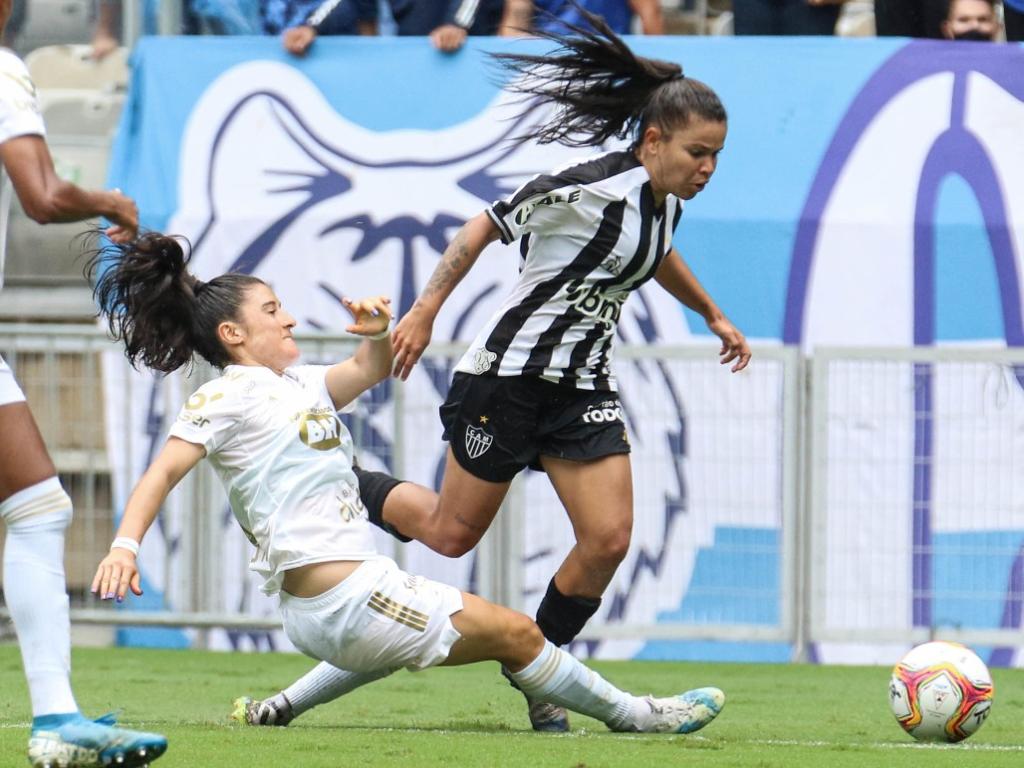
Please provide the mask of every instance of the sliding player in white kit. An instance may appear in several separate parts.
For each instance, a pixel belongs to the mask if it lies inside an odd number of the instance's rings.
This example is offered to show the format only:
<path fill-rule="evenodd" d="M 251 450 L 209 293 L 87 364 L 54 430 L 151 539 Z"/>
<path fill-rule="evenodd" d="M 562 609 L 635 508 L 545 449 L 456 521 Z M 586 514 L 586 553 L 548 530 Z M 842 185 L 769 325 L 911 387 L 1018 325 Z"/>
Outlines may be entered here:
<path fill-rule="evenodd" d="M 65 533 L 73 514 L 71 499 L 63 488 L 24 395 L 8 365 L 0 357 L 0 516 L 6 525 L 3 572 L 4 599 L 14 621 L 31 698 L 33 718 L 28 748 L 29 763 L 36 768 L 91 768 L 116 763 L 128 767 L 145 765 L 165 752 L 167 742 L 163 736 L 117 728 L 111 716 L 92 721 L 80 714 L 71 688 L 69 607 L 63 566 Z M 106 234 L 116 240 L 134 238 L 138 224 L 135 202 L 118 191 L 86 191 L 57 177 L 45 139 L 45 130 L 33 83 L 23 62 L 13 52 L 0 48 L 0 280 L 2 285 L 8 212 L 13 188 L 27 214 L 38 223 L 71 222 L 105 215 L 113 224 Z M 0 29 L 1 33 L 11 12 L 11 0 L 0 0 Z"/>
<path fill-rule="evenodd" d="M 197 390 L 183 407 L 165 445 L 136 486 L 126 506 L 114 545 L 97 570 L 92 589 L 106 599 L 140 593 L 137 548 L 172 488 L 205 456 L 224 483 L 235 517 L 256 549 L 250 567 L 264 578 L 263 592 L 278 596 L 285 630 L 298 649 L 340 670 L 345 684 L 333 687 L 334 697 L 403 668 L 413 669 L 499 660 L 519 687 L 528 694 L 599 719 L 615 731 L 692 732 L 709 723 L 722 709 L 724 693 L 708 687 L 667 698 L 637 697 L 621 691 L 544 638 L 538 626 L 528 617 L 447 585 L 402 572 L 392 560 L 377 553 L 352 466 L 352 440 L 335 413 L 388 375 L 392 365 L 389 301 L 383 297 L 345 303 L 355 320 L 347 331 L 366 337 L 352 357 L 333 366 L 295 366 L 299 352 L 292 335 L 295 323 L 267 284 L 249 275 L 227 274 L 205 283 L 188 274 L 186 255 L 177 239 L 150 232 L 131 245 L 111 246 L 92 257 L 94 268 L 106 267 L 95 290 L 115 336 L 124 339 L 129 360 L 166 373 L 188 364 L 196 353 L 224 373 Z"/>

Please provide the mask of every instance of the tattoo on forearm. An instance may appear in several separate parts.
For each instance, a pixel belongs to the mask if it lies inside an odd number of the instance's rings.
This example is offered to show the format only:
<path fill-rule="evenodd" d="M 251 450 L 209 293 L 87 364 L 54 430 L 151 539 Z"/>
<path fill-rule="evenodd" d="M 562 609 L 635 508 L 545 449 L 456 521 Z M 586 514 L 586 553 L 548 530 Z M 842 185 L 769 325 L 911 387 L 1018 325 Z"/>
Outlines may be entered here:
<path fill-rule="evenodd" d="M 465 234 L 460 230 L 446 249 L 441 260 L 435 269 L 423 291 L 424 297 L 449 292 L 456 285 L 463 275 L 470 256 Z"/>

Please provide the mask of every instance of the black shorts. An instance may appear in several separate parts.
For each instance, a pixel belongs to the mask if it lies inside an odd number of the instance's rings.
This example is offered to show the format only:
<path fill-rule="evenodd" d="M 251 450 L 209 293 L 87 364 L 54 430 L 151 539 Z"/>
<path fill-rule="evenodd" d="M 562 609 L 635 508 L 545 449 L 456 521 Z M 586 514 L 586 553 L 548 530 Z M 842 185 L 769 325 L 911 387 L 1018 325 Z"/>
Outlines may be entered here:
<path fill-rule="evenodd" d="M 449 441 L 456 459 L 463 468 L 478 478 L 494 482 L 508 482 L 526 466 L 541 470 L 540 455 L 582 461 L 631 452 L 617 393 L 574 389 L 531 377 L 495 377 L 456 373 L 446 401 L 440 408 L 445 440 Z"/>

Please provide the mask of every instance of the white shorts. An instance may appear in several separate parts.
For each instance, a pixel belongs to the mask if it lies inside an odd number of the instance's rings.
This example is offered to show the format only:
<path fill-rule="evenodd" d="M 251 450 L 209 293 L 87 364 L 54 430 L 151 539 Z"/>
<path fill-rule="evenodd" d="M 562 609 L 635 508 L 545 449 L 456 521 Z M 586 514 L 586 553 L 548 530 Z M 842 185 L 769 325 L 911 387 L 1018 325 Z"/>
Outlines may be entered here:
<path fill-rule="evenodd" d="M 314 598 L 301 598 L 280 592 L 280 603 L 285 631 L 294 645 L 308 655 L 348 671 L 365 672 L 404 667 L 414 671 L 437 665 L 447 659 L 452 646 L 461 636 L 452 624 L 451 615 L 463 609 L 462 593 L 456 588 L 402 571 L 392 559 L 381 557 L 363 562 L 344 582 Z"/>
<path fill-rule="evenodd" d="M 18 402 L 24 402 L 25 398 L 24 394 L 15 379 L 13 372 L 0 355 L 0 406 Z"/>

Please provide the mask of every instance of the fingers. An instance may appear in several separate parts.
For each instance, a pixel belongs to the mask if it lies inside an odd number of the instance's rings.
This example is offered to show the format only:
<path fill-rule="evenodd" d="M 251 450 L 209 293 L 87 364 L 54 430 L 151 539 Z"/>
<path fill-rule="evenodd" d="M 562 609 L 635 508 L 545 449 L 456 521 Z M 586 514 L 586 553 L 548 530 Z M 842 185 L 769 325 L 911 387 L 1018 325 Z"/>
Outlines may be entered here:
<path fill-rule="evenodd" d="M 343 297 L 342 302 L 353 318 L 354 322 L 345 329 L 350 333 L 365 335 L 374 335 L 386 330 L 391 320 L 390 299 L 385 296 L 379 296 L 355 301 Z"/>
<path fill-rule="evenodd" d="M 399 333 L 398 328 L 393 336 L 394 358 L 393 376 L 405 382 L 417 363 L 423 351 L 422 347 L 416 348 Z"/>
<path fill-rule="evenodd" d="M 108 557 L 100 564 L 91 586 L 91 591 L 102 600 L 116 599 L 118 603 L 123 601 L 130 587 L 137 596 L 142 594 L 140 578 L 137 568 L 132 564 L 123 562 L 118 559 L 113 561 Z"/>

